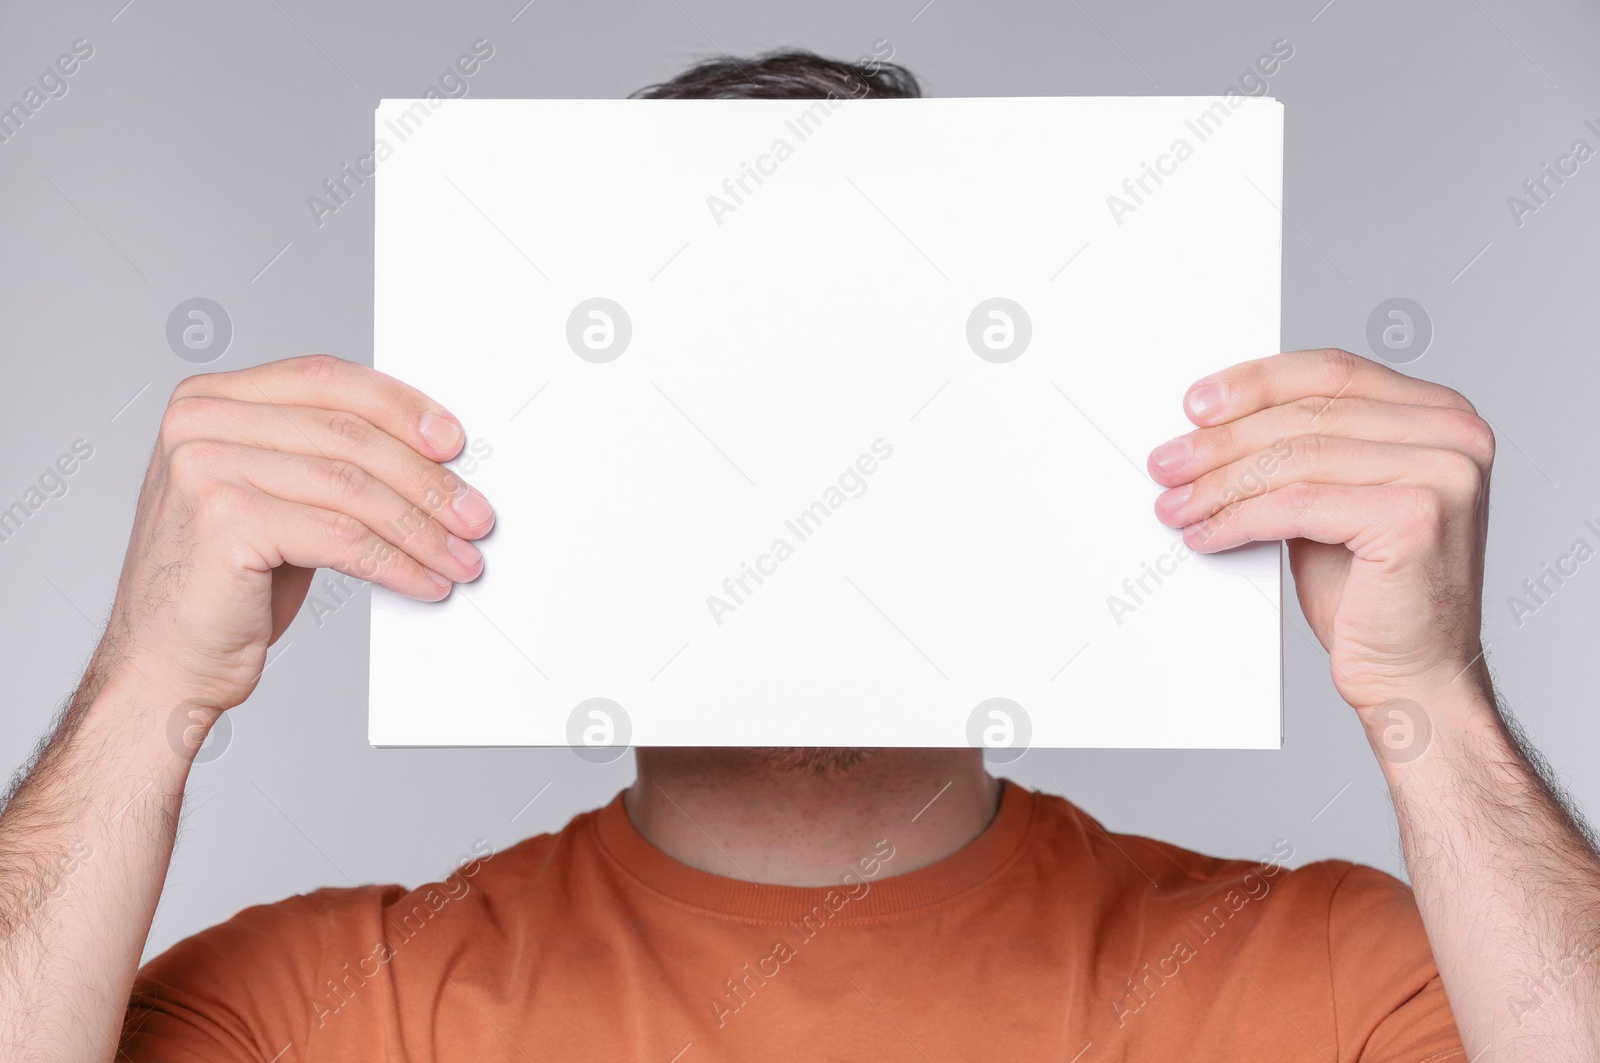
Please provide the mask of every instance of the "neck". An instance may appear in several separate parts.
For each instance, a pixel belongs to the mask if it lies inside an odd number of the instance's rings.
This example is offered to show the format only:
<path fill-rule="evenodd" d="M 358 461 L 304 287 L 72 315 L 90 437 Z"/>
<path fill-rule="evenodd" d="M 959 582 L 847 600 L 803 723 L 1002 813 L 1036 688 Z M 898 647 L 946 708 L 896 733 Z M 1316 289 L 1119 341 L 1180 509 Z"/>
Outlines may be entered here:
<path fill-rule="evenodd" d="M 980 749 L 779 750 L 734 748 L 648 748 L 636 750 L 638 778 L 623 798 L 630 820 L 645 838 L 672 858 L 704 872 L 774 885 L 817 886 L 837 884 L 841 873 L 873 854 L 883 840 L 893 846 L 894 860 L 883 867 L 886 874 L 904 874 L 952 855 L 983 832 L 998 810 L 1002 782 L 986 773 Z"/>

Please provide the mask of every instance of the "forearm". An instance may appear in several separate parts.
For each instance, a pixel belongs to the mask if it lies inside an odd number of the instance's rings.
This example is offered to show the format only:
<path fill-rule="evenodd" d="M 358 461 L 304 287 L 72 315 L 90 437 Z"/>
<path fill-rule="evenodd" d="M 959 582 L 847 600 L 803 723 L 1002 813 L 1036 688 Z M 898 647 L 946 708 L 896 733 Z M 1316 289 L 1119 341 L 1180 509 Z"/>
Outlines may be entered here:
<path fill-rule="evenodd" d="M 1385 760 L 1413 888 L 1457 1023 L 1471 1058 L 1484 1061 L 1600 1059 L 1600 863 L 1588 839 L 1514 741 L 1486 688 L 1463 677 L 1460 692 L 1422 704 L 1432 726 L 1431 743 L 1422 755 L 1408 761 Z"/>
<path fill-rule="evenodd" d="M 106 1060 L 113 1056 L 128 997 L 169 862 L 189 759 L 166 738 L 172 707 L 127 678 L 114 675 L 100 682 L 91 677 L 75 698 L 53 738 L 0 815 L 0 1055 L 9 1060 Z"/>

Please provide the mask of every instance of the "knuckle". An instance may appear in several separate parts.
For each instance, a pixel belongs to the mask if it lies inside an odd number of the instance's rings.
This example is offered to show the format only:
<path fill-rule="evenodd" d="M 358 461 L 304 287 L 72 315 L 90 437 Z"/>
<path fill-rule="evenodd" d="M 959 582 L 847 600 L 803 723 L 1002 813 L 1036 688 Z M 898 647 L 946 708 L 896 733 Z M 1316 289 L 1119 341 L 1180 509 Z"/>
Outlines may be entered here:
<path fill-rule="evenodd" d="M 194 523 L 195 530 L 202 539 L 208 538 L 217 533 L 237 529 L 249 513 L 249 493 L 242 488 L 226 481 L 212 481 L 198 489 L 193 503 Z"/>
<path fill-rule="evenodd" d="M 1233 456 L 1238 437 L 1233 423 L 1227 423 L 1199 430 L 1195 438 L 1195 448 L 1199 458 L 1227 458 Z"/>
<path fill-rule="evenodd" d="M 1256 392 L 1272 374 L 1274 363 L 1272 357 L 1243 362 L 1212 379 L 1219 379 L 1226 383 L 1231 396 Z"/>
<path fill-rule="evenodd" d="M 1327 455 L 1328 445 L 1326 438 L 1315 434 L 1306 434 L 1291 438 L 1287 443 L 1289 454 L 1288 463 L 1297 469 L 1308 472 L 1319 469 Z"/>
<path fill-rule="evenodd" d="M 426 484 L 424 500 L 426 509 L 431 514 L 452 505 L 467 493 L 469 487 L 455 472 L 447 467 L 443 467 L 438 477 Z"/>
<path fill-rule="evenodd" d="M 1342 387 L 1348 385 L 1361 370 L 1362 363 L 1368 360 L 1347 350 L 1340 348 L 1328 348 L 1318 352 L 1330 377 L 1339 381 Z"/>
<path fill-rule="evenodd" d="M 349 548 L 360 546 L 366 542 L 369 534 L 368 530 L 362 522 L 349 514 L 339 513 L 330 521 L 329 532 L 333 540 L 340 545 Z"/>
<path fill-rule="evenodd" d="M 363 418 L 350 412 L 336 412 L 329 419 L 328 428 L 336 438 L 353 447 L 363 447 L 372 437 L 373 427 Z"/>
<path fill-rule="evenodd" d="M 189 399 L 201 396 L 209 392 L 209 379 L 213 374 L 195 374 L 183 379 L 174 387 L 169 400 L 169 405 L 185 399 Z"/>
<path fill-rule="evenodd" d="M 335 356 L 320 353 L 299 358 L 299 368 L 309 383 L 317 387 L 327 387 L 332 385 L 340 378 L 345 363 Z"/>
<path fill-rule="evenodd" d="M 334 499 L 345 501 L 356 499 L 365 494 L 371 482 L 371 475 L 363 468 L 355 463 L 347 461 L 335 460 L 328 466 L 329 492 Z"/>
<path fill-rule="evenodd" d="M 1308 426 L 1320 420 L 1324 416 L 1330 412 L 1331 401 L 1330 397 L 1313 395 L 1300 398 L 1289 404 L 1294 418 L 1300 423 Z"/>
<path fill-rule="evenodd" d="M 173 449 L 185 442 L 197 438 L 207 420 L 211 400 L 197 395 L 177 396 L 173 397 L 163 414 L 159 429 L 159 437 L 166 446 Z"/>
<path fill-rule="evenodd" d="M 403 566 L 401 550 L 380 538 L 372 536 L 350 563 L 350 567 L 361 578 L 369 580 L 380 580 Z"/>
<path fill-rule="evenodd" d="M 1439 385 L 1440 389 L 1444 397 L 1444 405 L 1475 417 L 1477 413 L 1476 407 L 1460 392 L 1447 386 Z"/>
<path fill-rule="evenodd" d="M 351 555 L 339 568 L 360 579 L 370 581 L 380 579 L 384 570 L 384 558 L 380 556 L 380 547 L 375 545 Z"/>
<path fill-rule="evenodd" d="M 1282 488 L 1284 501 L 1294 518 L 1303 518 L 1315 503 L 1318 491 L 1314 484 L 1304 481 L 1297 481 Z"/>
<path fill-rule="evenodd" d="M 182 493 L 197 494 L 204 484 L 216 478 L 215 474 L 222 457 L 223 445 L 207 440 L 188 440 L 174 446 L 167 458 L 167 470 L 169 479 Z"/>
<path fill-rule="evenodd" d="M 1492 464 L 1496 450 L 1496 441 L 1493 429 L 1487 422 L 1475 413 L 1460 411 L 1456 415 L 1460 423 L 1459 432 L 1465 452 L 1485 467 Z"/>
<path fill-rule="evenodd" d="M 1207 529 L 1208 534 L 1233 525 L 1242 515 L 1253 511 L 1254 500 L 1236 495 L 1219 500 L 1217 508 L 1208 515 L 1203 517 L 1197 522 Z"/>
<path fill-rule="evenodd" d="M 1446 503 L 1438 491 L 1430 487 L 1419 487 L 1408 492 L 1405 497 L 1403 518 L 1407 526 L 1413 529 L 1425 529 L 1438 526 L 1443 522 L 1446 510 Z"/>
<path fill-rule="evenodd" d="M 1455 496 L 1475 495 L 1481 485 L 1482 472 L 1476 460 L 1471 456 L 1460 451 L 1450 450 L 1444 452 L 1441 473 L 1442 484 Z"/>

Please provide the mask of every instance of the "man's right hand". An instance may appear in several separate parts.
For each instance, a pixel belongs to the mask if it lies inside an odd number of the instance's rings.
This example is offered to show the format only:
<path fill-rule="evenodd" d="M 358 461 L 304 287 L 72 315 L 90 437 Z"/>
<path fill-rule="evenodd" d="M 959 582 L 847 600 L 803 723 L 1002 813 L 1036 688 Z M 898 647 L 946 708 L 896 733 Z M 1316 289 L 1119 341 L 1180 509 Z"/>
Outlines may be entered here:
<path fill-rule="evenodd" d="M 244 700 L 257 685 L 269 648 L 298 612 L 316 568 L 327 567 L 419 599 L 436 600 L 481 572 L 482 560 L 469 541 L 486 535 L 495 520 L 487 501 L 441 464 L 460 452 L 464 433 L 455 418 L 417 391 L 371 369 L 325 355 L 188 378 L 173 392 L 139 498 L 130 542 L 105 636 L 54 733 L 0 812 L 0 1039 L 9 1058 L 101 1061 L 115 1056 L 132 984 L 168 867 L 197 728 Z M 185 723 L 182 749 L 169 728 L 174 719 Z M 62 867 L 72 867 L 70 889 L 59 889 Z"/>
<path fill-rule="evenodd" d="M 283 633 L 302 603 L 316 569 L 323 566 L 421 600 L 438 600 L 481 573 L 482 559 L 472 543 L 493 526 L 493 512 L 484 497 L 442 464 L 460 451 L 465 434 L 455 417 L 420 392 L 373 369 L 325 355 L 313 355 L 231 372 L 190 376 L 174 390 L 141 491 L 132 532 L 107 631 L 90 670 L 102 678 L 121 673 L 164 702 L 221 712 L 244 701 L 260 679 L 269 646 Z"/>

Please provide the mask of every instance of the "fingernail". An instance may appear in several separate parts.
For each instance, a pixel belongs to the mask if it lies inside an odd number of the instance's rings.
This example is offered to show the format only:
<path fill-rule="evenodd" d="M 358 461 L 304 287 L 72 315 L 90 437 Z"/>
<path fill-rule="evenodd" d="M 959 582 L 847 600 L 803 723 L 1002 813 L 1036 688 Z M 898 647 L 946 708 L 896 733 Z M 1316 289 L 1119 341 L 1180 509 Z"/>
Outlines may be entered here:
<path fill-rule="evenodd" d="M 1199 418 L 1209 418 L 1221 412 L 1226 406 L 1226 393 L 1223 385 L 1215 383 L 1204 383 L 1195 386 L 1189 393 L 1187 399 L 1187 406 L 1192 415 Z"/>
<path fill-rule="evenodd" d="M 1194 451 L 1189 437 L 1179 437 L 1156 448 L 1151 455 L 1151 461 L 1158 471 L 1169 473 L 1175 471 L 1188 461 Z"/>
<path fill-rule="evenodd" d="M 446 541 L 447 549 L 454 558 L 463 565 L 470 569 L 475 568 L 482 559 L 482 554 L 474 545 L 453 535 L 447 534 Z"/>
<path fill-rule="evenodd" d="M 439 590 L 439 599 L 448 595 L 453 585 L 452 581 L 431 569 L 424 567 L 425 572 L 429 578 Z"/>
<path fill-rule="evenodd" d="M 429 445 L 439 451 L 449 453 L 454 452 L 461 442 L 462 434 L 460 426 L 453 420 L 430 411 L 424 414 L 420 424 L 420 431 Z"/>
<path fill-rule="evenodd" d="M 458 517 L 470 527 L 476 528 L 488 522 L 493 516 L 493 509 L 484 496 L 474 488 L 468 488 L 465 494 L 453 504 L 453 508 Z"/>

